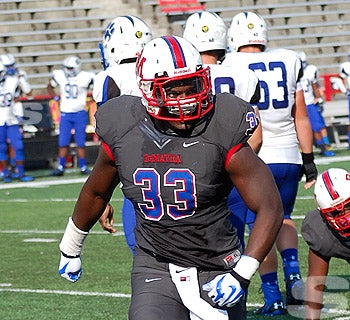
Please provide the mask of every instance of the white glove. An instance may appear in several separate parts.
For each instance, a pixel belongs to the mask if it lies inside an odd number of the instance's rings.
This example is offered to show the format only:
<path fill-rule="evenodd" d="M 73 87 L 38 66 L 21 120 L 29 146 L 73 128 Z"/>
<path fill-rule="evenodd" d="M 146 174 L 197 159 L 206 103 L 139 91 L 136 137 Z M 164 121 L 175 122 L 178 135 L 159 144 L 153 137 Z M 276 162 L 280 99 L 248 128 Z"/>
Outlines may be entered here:
<path fill-rule="evenodd" d="M 225 273 L 217 276 L 209 282 L 203 285 L 203 290 L 208 291 L 208 295 L 214 303 L 217 303 L 220 307 L 225 306 L 230 307 L 237 303 L 243 295 L 244 291 L 240 283 L 233 275 L 229 273 Z"/>
<path fill-rule="evenodd" d="M 233 270 L 229 273 L 222 274 L 217 276 L 212 280 L 202 286 L 204 291 L 208 291 L 208 295 L 214 303 L 216 303 L 221 307 L 223 306 L 230 307 L 237 303 L 244 294 L 249 286 L 250 280 L 259 267 L 260 263 L 254 258 L 244 255 L 242 255 L 240 259 L 237 263 Z"/>
<path fill-rule="evenodd" d="M 82 273 L 81 264 L 81 260 L 80 256 L 78 257 L 70 258 L 61 253 L 61 256 L 59 265 L 59 269 L 58 271 L 61 276 L 67 280 L 71 282 L 75 282 L 81 277 Z"/>
<path fill-rule="evenodd" d="M 80 278 L 82 273 L 81 264 L 81 260 L 80 256 L 82 249 L 84 241 L 88 234 L 88 232 L 83 231 L 76 227 L 71 217 L 70 217 L 67 224 L 66 229 L 63 236 L 59 246 L 61 253 L 60 263 L 58 271 L 61 276 L 71 282 L 76 282 Z"/>

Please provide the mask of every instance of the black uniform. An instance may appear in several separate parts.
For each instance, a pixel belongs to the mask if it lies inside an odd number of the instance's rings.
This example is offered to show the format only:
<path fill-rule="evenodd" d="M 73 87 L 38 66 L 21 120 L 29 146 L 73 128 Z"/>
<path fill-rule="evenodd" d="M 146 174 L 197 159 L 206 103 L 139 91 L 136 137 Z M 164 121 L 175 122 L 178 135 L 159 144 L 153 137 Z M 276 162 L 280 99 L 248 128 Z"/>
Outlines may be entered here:
<path fill-rule="evenodd" d="M 240 256 L 241 246 L 229 218 L 231 213 L 227 206 L 227 195 L 233 186 L 224 167 L 230 151 L 247 141 L 256 126 L 255 114 L 250 104 L 230 94 L 218 94 L 213 111 L 208 117 L 200 122 L 189 132 L 157 131 L 153 118 L 149 116 L 139 97 L 125 95 L 110 100 L 99 108 L 96 114 L 96 132 L 113 154 L 126 197 L 132 201 L 136 211 L 137 224 L 135 230 L 137 246 L 132 278 L 133 300 L 129 315 L 131 319 L 158 319 L 166 316 L 168 320 L 173 319 L 188 319 L 188 310 L 180 310 L 178 314 L 170 306 L 172 300 L 177 299 L 178 309 L 181 302 L 170 279 L 166 263 L 171 262 L 184 267 L 196 267 L 200 270 L 205 270 L 214 277 L 215 272 L 231 269 Z M 160 305 L 158 318 L 149 302 L 158 299 Z M 162 284 L 158 281 L 145 283 L 149 277 L 158 279 L 161 274 Z M 205 292 L 202 298 L 209 299 Z M 142 308 L 142 317 L 137 315 Z M 157 297 L 152 300 L 152 293 Z M 207 275 L 203 281 L 208 281 Z M 146 296 L 141 298 L 146 291 Z M 241 318 L 236 314 L 236 319 Z"/>
<path fill-rule="evenodd" d="M 317 254 L 325 258 L 330 259 L 333 257 L 342 259 L 350 263 L 350 238 L 342 237 L 334 231 L 332 229 L 325 220 L 322 216 L 319 210 L 315 209 L 307 214 L 303 222 L 301 232 L 304 239 L 312 250 Z"/>

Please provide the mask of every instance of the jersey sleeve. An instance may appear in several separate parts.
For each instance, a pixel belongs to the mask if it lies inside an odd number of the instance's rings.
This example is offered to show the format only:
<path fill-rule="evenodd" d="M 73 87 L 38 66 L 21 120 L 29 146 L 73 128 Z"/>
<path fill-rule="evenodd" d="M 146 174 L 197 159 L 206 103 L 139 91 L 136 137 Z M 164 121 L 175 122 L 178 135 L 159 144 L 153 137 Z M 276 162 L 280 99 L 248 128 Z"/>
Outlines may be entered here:
<path fill-rule="evenodd" d="M 132 128 L 136 126 L 140 115 L 139 109 L 142 108 L 139 96 L 137 97 L 124 95 L 109 100 L 98 108 L 95 114 L 96 126 L 96 134 L 109 146 L 115 145 L 118 140 L 122 137 Z"/>
<path fill-rule="evenodd" d="M 313 210 L 308 213 L 305 218 L 302 224 L 301 233 L 309 248 L 319 255 L 326 258 L 338 257 L 341 258 L 349 258 L 350 248 L 345 249 L 338 238 L 334 236 L 327 224 L 323 219 L 319 211 L 317 210 Z"/>
<path fill-rule="evenodd" d="M 228 150 L 229 150 L 239 144 L 245 143 L 248 140 L 255 130 L 259 122 L 256 116 L 256 114 L 253 108 L 249 103 L 238 97 L 227 93 L 217 95 L 216 108 L 219 112 L 218 121 L 218 131 L 223 133 L 226 137 L 221 141 L 225 141 L 226 145 L 223 147 Z"/>

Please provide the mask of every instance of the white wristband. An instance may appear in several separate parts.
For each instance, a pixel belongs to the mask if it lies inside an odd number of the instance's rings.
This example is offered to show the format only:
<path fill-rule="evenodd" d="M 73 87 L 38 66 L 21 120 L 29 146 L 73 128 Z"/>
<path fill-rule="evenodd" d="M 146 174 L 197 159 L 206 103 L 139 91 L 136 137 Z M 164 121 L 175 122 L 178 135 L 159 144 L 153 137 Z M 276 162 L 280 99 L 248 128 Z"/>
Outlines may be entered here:
<path fill-rule="evenodd" d="M 71 217 L 69 217 L 69 221 L 68 222 L 63 236 L 61 242 L 59 246 L 60 250 L 66 255 L 71 257 L 75 257 L 80 256 L 82 249 L 84 241 L 88 234 L 88 232 L 83 231 L 76 227 Z"/>
<path fill-rule="evenodd" d="M 237 263 L 233 270 L 245 279 L 250 280 L 251 278 L 259 268 L 260 264 L 258 260 L 252 257 L 245 255 L 241 255 L 240 259 Z"/>

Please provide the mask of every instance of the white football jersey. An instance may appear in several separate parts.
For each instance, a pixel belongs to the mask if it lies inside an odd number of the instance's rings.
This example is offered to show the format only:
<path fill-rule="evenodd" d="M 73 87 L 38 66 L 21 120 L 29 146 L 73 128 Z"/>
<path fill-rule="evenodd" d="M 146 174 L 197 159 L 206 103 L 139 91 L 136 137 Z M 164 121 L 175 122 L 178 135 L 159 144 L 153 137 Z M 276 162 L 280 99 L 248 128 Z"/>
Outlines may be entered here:
<path fill-rule="evenodd" d="M 294 51 L 285 49 L 269 49 L 264 52 L 258 53 L 248 53 L 232 52 L 227 54 L 225 59 L 222 65 L 229 65 L 233 67 L 240 66 L 254 71 L 259 78 L 261 95 L 258 105 L 260 116 L 262 120 L 263 142 L 259 155 L 265 163 L 302 163 L 299 148 L 292 111 L 295 101 L 295 94 L 297 90 L 302 90 L 299 81 L 299 77 L 302 63 Z"/>
<path fill-rule="evenodd" d="M 210 69 L 211 78 L 213 93 L 220 93 L 227 92 L 235 95 L 248 102 L 252 103 L 253 105 L 257 103 L 258 99 L 257 94 L 259 94 L 258 90 L 259 80 L 256 75 L 253 71 L 240 68 L 232 68 L 231 66 L 223 65 L 209 65 Z"/>
<path fill-rule="evenodd" d="M 7 75 L 4 81 L 0 83 L 0 125 L 2 126 L 6 124 L 11 125 L 20 124 L 16 116 L 15 105 L 15 98 L 19 97 L 22 90 L 20 81 L 18 76 L 11 76 Z"/>
<path fill-rule="evenodd" d="M 345 79 L 345 84 L 347 89 L 350 89 L 350 62 L 344 62 L 340 64 L 339 71 L 340 76 L 344 79 Z"/>
<path fill-rule="evenodd" d="M 61 98 L 60 103 L 60 110 L 67 113 L 78 112 L 84 110 L 86 105 L 86 100 L 89 87 L 93 83 L 94 73 L 85 71 L 80 71 L 76 76 L 67 78 L 63 70 L 54 70 L 53 75 L 50 81 L 51 87 L 60 87 Z"/>
<path fill-rule="evenodd" d="M 300 82 L 302 88 L 304 92 L 305 101 L 306 105 L 309 105 L 314 103 L 315 96 L 314 93 L 313 89 L 312 84 L 317 84 L 318 82 L 318 70 L 316 66 L 314 65 L 307 65 L 305 69 L 302 71 L 304 72 Z"/>
<path fill-rule="evenodd" d="M 97 104 L 99 104 L 108 100 L 107 91 L 107 83 L 111 78 L 119 89 L 119 93 L 116 92 L 116 96 L 123 95 L 128 94 L 126 95 L 143 96 L 137 84 L 135 68 L 136 68 L 136 62 L 134 63 L 128 63 L 116 64 L 110 67 L 105 70 L 101 71 L 95 76 L 94 83 L 93 94 L 93 98 Z"/>

